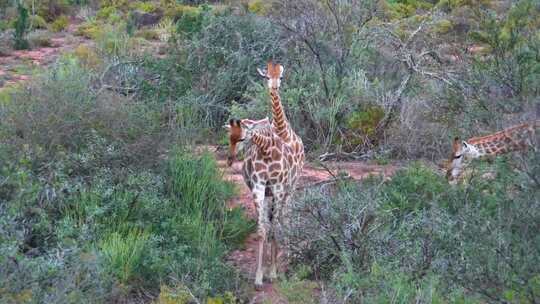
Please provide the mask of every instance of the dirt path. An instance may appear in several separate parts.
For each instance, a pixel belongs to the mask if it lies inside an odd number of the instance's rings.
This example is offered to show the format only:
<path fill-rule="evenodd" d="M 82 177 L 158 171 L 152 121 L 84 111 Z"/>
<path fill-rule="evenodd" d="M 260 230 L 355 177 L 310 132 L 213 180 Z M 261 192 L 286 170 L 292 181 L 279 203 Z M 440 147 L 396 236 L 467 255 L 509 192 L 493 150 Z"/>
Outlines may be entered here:
<path fill-rule="evenodd" d="M 232 181 L 238 185 L 239 195 L 230 202 L 232 206 L 236 206 L 240 205 L 244 207 L 249 217 L 255 219 L 256 217 L 256 212 L 250 191 L 244 183 L 241 173 L 242 162 L 237 162 L 231 167 L 227 167 L 224 152 L 215 152 L 219 165 L 225 173 L 225 178 Z M 329 169 L 334 174 L 340 171 L 344 172 L 354 179 L 359 180 L 373 174 L 386 176 L 390 176 L 396 171 L 397 167 L 393 165 L 382 166 L 380 165 L 373 165 L 366 162 L 326 162 L 325 167 Z M 233 251 L 228 258 L 231 263 L 251 280 L 255 278 L 256 264 L 256 256 L 258 241 L 258 237 L 256 233 L 252 233 L 247 239 L 243 249 Z M 302 175 L 299 182 L 299 186 L 303 186 L 331 179 L 332 175 L 328 170 L 310 163 L 306 163 Z M 280 295 L 276 288 L 270 283 L 265 283 L 262 290 L 255 291 L 250 303 L 270 303 L 277 304 L 288 303 L 286 299 Z"/>
<path fill-rule="evenodd" d="M 79 20 L 73 19 L 70 23 L 66 30 L 58 33 L 53 33 L 50 41 L 52 46 L 48 47 L 40 47 L 29 50 L 23 50 L 13 51 L 7 56 L 0 56 L 0 91 L 7 87 L 28 81 L 31 77 L 33 71 L 37 68 L 43 68 L 55 62 L 60 55 L 74 50 L 81 45 L 91 45 L 93 41 L 80 36 L 74 35 L 80 22 Z"/>

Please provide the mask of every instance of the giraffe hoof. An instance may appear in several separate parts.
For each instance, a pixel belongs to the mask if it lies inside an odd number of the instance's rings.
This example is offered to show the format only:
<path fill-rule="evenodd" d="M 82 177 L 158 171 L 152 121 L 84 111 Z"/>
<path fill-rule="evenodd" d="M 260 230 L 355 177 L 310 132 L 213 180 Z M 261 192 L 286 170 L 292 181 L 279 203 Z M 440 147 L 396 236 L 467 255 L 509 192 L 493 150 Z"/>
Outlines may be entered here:
<path fill-rule="evenodd" d="M 258 291 L 262 291 L 263 289 L 263 284 L 261 283 L 255 283 L 255 290 Z"/>

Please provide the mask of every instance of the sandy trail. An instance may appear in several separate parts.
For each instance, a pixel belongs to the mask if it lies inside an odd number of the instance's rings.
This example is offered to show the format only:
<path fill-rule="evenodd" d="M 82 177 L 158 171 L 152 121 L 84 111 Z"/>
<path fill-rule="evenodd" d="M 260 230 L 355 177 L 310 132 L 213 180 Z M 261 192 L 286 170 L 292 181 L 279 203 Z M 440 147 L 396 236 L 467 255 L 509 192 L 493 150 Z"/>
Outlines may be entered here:
<path fill-rule="evenodd" d="M 332 179 L 334 174 L 341 172 L 345 173 L 355 180 L 359 180 L 373 174 L 386 177 L 390 176 L 397 170 L 397 166 L 391 165 L 383 166 L 370 164 L 366 162 L 325 162 L 326 169 L 311 163 L 306 163 L 299 182 L 300 187 L 327 180 Z M 225 153 L 214 150 L 220 167 L 223 170 L 225 179 L 229 180 L 238 185 L 239 192 L 237 196 L 230 201 L 231 206 L 243 206 L 248 216 L 253 219 L 256 219 L 256 208 L 252 199 L 252 195 L 244 182 L 241 172 L 242 162 L 240 161 L 235 162 L 232 167 L 227 167 Z M 247 239 L 244 248 L 234 251 L 229 255 L 228 259 L 237 269 L 246 274 L 250 281 L 254 279 L 256 268 L 256 256 L 258 245 L 258 237 L 256 233 L 252 233 Z M 265 282 L 261 291 L 255 291 L 250 303 L 269 303 L 278 304 L 287 303 L 287 300 L 281 296 L 272 283 Z M 284 268 L 287 266 L 282 264 L 280 268 Z M 332 174 L 326 170 L 329 169 Z"/>

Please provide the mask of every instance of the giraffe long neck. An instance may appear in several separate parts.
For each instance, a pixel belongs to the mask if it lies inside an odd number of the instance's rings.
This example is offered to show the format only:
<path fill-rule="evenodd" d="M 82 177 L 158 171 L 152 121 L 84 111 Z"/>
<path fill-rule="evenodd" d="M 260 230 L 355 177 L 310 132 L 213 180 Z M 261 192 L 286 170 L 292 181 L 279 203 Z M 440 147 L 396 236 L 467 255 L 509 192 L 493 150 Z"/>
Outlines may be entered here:
<path fill-rule="evenodd" d="M 286 142 L 288 142 L 290 138 L 289 133 L 289 124 L 285 115 L 279 94 L 278 89 L 271 89 L 270 92 L 272 107 L 273 121 L 272 123 L 275 129 L 277 135 L 281 138 Z"/>
<path fill-rule="evenodd" d="M 273 142 L 271 137 L 263 134 L 261 134 L 256 133 L 252 135 L 251 141 L 258 147 L 262 150 L 265 151 L 269 148 L 270 148 Z"/>
<path fill-rule="evenodd" d="M 535 124 L 523 124 L 483 137 L 471 138 L 469 141 L 470 144 L 474 145 L 478 152 L 478 156 L 493 155 L 498 155 L 508 153 L 513 151 L 525 149 L 531 144 L 530 140 L 535 131 Z"/>

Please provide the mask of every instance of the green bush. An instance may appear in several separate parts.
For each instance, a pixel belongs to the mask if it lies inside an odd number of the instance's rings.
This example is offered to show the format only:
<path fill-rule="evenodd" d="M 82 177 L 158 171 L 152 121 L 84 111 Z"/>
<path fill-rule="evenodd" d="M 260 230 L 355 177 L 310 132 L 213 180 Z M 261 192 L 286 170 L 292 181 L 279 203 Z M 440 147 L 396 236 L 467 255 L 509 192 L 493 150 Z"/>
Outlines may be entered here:
<path fill-rule="evenodd" d="M 47 23 L 44 18 L 38 15 L 33 15 L 31 16 L 30 17 L 30 21 L 29 21 L 31 29 L 46 29 L 47 27 Z"/>
<path fill-rule="evenodd" d="M 142 11 L 148 13 L 152 13 L 156 11 L 157 11 L 158 8 L 154 3 L 150 2 L 142 2 L 138 1 L 129 5 L 131 6 L 130 7 L 134 9 Z"/>
<path fill-rule="evenodd" d="M 105 164 L 110 167 L 123 166 L 124 161 L 140 164 L 148 161 L 155 164 L 158 160 L 159 151 L 155 149 L 156 145 L 150 143 L 159 138 L 160 129 L 154 119 L 155 111 L 159 112 L 160 108 L 153 108 L 141 103 L 132 103 L 120 97 L 107 94 L 97 96 L 89 89 L 92 85 L 91 74 L 84 70 L 75 59 L 68 57 L 50 68 L 48 72 L 35 78 L 31 89 L 18 91 L 11 96 L 12 102 L 3 112 L 2 127 L 11 136 L 7 142 L 18 152 L 26 147 L 35 160 L 47 163 L 49 159 L 65 159 L 76 164 L 76 170 L 80 170 L 79 174 L 89 173 Z M 141 152 L 138 156 L 134 154 Z"/>
<path fill-rule="evenodd" d="M 63 31 L 67 28 L 69 24 L 69 20 L 67 16 L 63 15 L 62 15 L 57 18 L 51 23 L 51 30 L 55 32 L 58 32 Z"/>
<path fill-rule="evenodd" d="M 264 1 L 260 0 L 253 0 L 248 2 L 248 11 L 255 14 L 262 15 L 267 15 L 271 8 L 271 4 L 265 3 Z"/>
<path fill-rule="evenodd" d="M 47 22 L 52 22 L 58 17 L 69 12 L 69 4 L 68 0 L 41 0 L 36 3 L 36 9 L 38 15 L 43 17 Z"/>
<path fill-rule="evenodd" d="M 137 30 L 136 36 L 139 37 L 143 38 L 147 40 L 158 40 L 160 39 L 159 34 L 159 32 L 154 29 L 142 29 L 138 31 Z"/>
<path fill-rule="evenodd" d="M 430 169 L 415 165 L 398 172 L 390 181 L 384 182 L 378 179 L 368 180 L 361 185 L 339 184 L 331 190 L 328 186 L 308 189 L 300 196 L 296 209 L 297 214 L 290 230 L 293 265 L 307 266 L 312 276 L 326 281 L 331 288 L 327 301 L 346 298 L 349 303 L 368 302 L 387 302 L 397 298 L 403 301 L 479 303 L 487 301 L 533 303 L 540 297 L 539 274 L 540 243 L 534 231 L 540 223 L 538 204 L 539 187 L 538 152 L 531 152 L 523 157 L 523 162 L 513 162 L 504 158 L 497 160 L 494 166 L 479 166 L 467 185 L 450 186 L 437 174 Z M 486 181 L 484 172 L 495 170 L 495 177 Z"/>
<path fill-rule="evenodd" d="M 148 244 L 149 234 L 135 230 L 122 234 L 115 232 L 103 239 L 99 245 L 100 251 L 104 258 L 112 274 L 114 274 L 122 284 L 126 284 L 145 273 L 141 269 L 143 264 L 144 254 L 148 252 Z"/>
<path fill-rule="evenodd" d="M 200 31 L 202 28 L 204 20 L 210 12 L 210 7 L 205 5 L 199 7 L 191 7 L 187 6 L 177 10 L 177 15 L 173 17 L 178 20 L 176 24 L 177 28 L 177 33 L 185 35 L 188 37 Z"/>
<path fill-rule="evenodd" d="M 45 31 L 37 30 L 39 31 L 33 31 L 28 34 L 27 38 L 31 48 L 50 47 L 52 46 L 51 34 L 49 32 Z"/>
<path fill-rule="evenodd" d="M 103 7 L 98 11 L 96 15 L 97 19 L 102 21 L 103 22 L 114 23 L 112 24 L 119 22 L 121 19 L 121 12 L 118 11 L 116 7 L 112 6 L 106 6 L 104 7 Z"/>
<path fill-rule="evenodd" d="M 446 180 L 442 177 L 428 168 L 418 164 L 397 172 L 387 184 L 382 189 L 382 208 L 387 212 L 394 214 L 399 218 L 409 213 L 428 209 L 435 204 L 439 205 L 442 203 L 447 204 L 444 190 L 448 187 Z"/>
<path fill-rule="evenodd" d="M 29 16 L 28 11 L 20 1 L 17 5 L 18 16 L 15 22 L 14 26 L 15 30 L 13 34 L 14 44 L 15 49 L 19 50 L 24 49 L 29 49 L 29 44 L 26 39 L 26 35 L 28 30 L 29 23 L 28 25 L 28 20 Z"/>
<path fill-rule="evenodd" d="M 102 30 L 100 25 L 96 22 L 87 21 L 78 26 L 77 31 L 76 29 L 76 34 L 84 37 L 90 39 L 95 39 L 100 35 L 101 31 Z"/>
<path fill-rule="evenodd" d="M 254 16 L 237 16 L 226 14 L 219 16 L 204 14 L 204 25 L 199 32 L 194 32 L 186 37 L 186 33 L 179 33 L 171 38 L 169 52 L 166 58 L 149 62 L 149 70 L 154 71 L 160 71 L 163 80 L 157 85 L 149 85 L 144 92 L 144 97 L 162 102 L 175 101 L 173 108 L 175 112 L 175 123 L 182 125 L 182 129 L 187 130 L 191 129 L 190 136 L 201 138 L 200 134 L 207 131 L 209 127 L 221 126 L 223 121 L 228 117 L 228 107 L 233 100 L 248 100 L 244 96 L 250 84 L 250 80 L 255 74 L 255 68 L 264 64 L 267 59 L 277 55 L 281 51 L 279 45 L 275 44 L 273 28 L 269 22 L 258 19 Z M 179 31 L 185 31 L 184 27 L 179 26 Z M 265 50 L 263 54 L 255 50 Z"/>
<path fill-rule="evenodd" d="M 0 210 L 0 229 L 6 232 L 0 250 L 4 259 L 0 259 L 0 288 L 8 291 L 14 303 L 24 297 L 39 298 L 39 295 L 47 295 L 47 299 L 61 299 L 68 296 L 94 303 L 114 301 L 115 297 L 125 297 L 141 289 L 155 293 L 161 282 L 170 285 L 180 284 L 186 287 L 199 299 L 234 291 L 239 287 L 238 276 L 223 260 L 229 249 L 242 243 L 245 236 L 253 231 L 254 223 L 246 219 L 242 210 L 228 208 L 224 202 L 232 195 L 232 184 L 222 181 L 215 161 L 209 154 L 198 157 L 172 153 L 168 165 L 162 171 L 133 174 L 105 166 L 80 183 L 80 172 L 67 162 L 48 163 L 52 170 L 44 176 L 56 176 L 46 184 L 41 183 L 41 172 L 32 172 L 35 160 L 29 155 L 0 168 L 1 176 L 9 178 L 0 184 L 0 200 L 10 202 Z M 47 261 L 48 253 L 61 248 L 67 252 L 74 246 L 84 247 L 80 257 L 90 256 L 96 270 L 80 273 L 77 267 L 86 267 L 84 263 L 55 265 L 57 256 L 51 255 L 52 261 Z M 26 291 L 23 284 L 29 277 L 36 275 L 43 279 L 43 284 Z M 30 265 L 26 271 L 19 271 L 13 258 L 18 259 L 19 265 Z M 40 269 L 33 269 L 31 265 L 40 265 Z M 69 278 L 73 283 L 63 285 Z M 1 154 L 3 161 L 8 154 Z"/>

